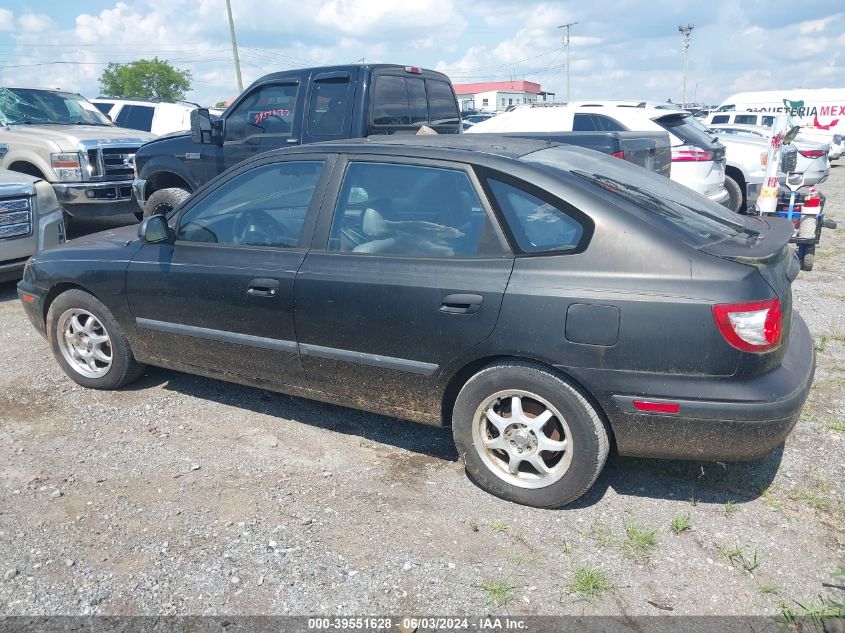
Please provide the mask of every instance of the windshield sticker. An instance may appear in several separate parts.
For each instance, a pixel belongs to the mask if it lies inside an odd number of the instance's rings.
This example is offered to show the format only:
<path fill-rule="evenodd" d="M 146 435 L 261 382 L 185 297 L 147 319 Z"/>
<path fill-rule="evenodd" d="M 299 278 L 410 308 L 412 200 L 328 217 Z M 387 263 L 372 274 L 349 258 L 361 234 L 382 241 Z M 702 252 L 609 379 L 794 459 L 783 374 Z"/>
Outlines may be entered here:
<path fill-rule="evenodd" d="M 271 109 L 255 114 L 255 125 L 271 117 L 278 117 L 289 116 L 291 113 L 289 109 Z"/>

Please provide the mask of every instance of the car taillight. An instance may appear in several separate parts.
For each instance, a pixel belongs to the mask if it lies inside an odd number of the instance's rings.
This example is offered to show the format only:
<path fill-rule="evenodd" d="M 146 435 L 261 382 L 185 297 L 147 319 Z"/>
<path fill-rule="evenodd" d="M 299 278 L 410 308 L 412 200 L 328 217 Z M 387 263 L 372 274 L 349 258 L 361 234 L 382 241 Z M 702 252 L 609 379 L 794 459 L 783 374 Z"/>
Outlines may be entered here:
<path fill-rule="evenodd" d="M 616 151 L 611 154 L 611 156 L 618 158 L 623 159 L 625 158 L 624 153 L 624 151 Z"/>
<path fill-rule="evenodd" d="M 672 148 L 671 162 L 700 162 L 711 161 L 715 158 L 713 153 L 694 146 L 681 146 Z"/>
<path fill-rule="evenodd" d="M 420 67 L 406 66 L 405 71 L 412 74 L 420 74 L 422 73 L 422 69 Z"/>
<path fill-rule="evenodd" d="M 780 298 L 762 301 L 736 304 L 717 304 L 712 307 L 714 318 L 719 330 L 728 343 L 739 350 L 758 353 L 768 351 L 780 345 L 782 336 L 782 311 Z"/>
<path fill-rule="evenodd" d="M 823 150 L 799 150 L 799 153 L 803 156 L 807 158 L 811 158 L 815 159 L 820 158 L 827 153 Z"/>

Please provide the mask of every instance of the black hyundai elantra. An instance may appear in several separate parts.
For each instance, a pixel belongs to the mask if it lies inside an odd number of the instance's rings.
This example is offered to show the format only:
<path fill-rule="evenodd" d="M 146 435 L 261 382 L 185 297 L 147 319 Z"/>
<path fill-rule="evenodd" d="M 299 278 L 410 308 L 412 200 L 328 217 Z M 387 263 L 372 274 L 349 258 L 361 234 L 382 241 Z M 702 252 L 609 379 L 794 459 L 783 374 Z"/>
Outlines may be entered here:
<path fill-rule="evenodd" d="M 799 266 L 788 243 L 793 227 L 784 220 L 738 216 L 667 179 L 611 157 L 565 145 L 513 138 L 454 135 L 319 144 L 266 153 L 234 167 L 198 191 L 168 216 L 152 216 L 139 225 L 82 238 L 32 257 L 17 289 L 30 320 L 49 342 L 58 363 L 72 380 L 91 389 L 117 389 L 140 377 L 146 365 L 165 367 L 436 425 L 450 425 L 469 474 L 488 491 L 512 501 L 542 507 L 561 506 L 581 496 L 597 479 L 612 445 L 622 455 L 723 460 L 754 458 L 781 443 L 795 424 L 812 381 L 816 359 L 807 327 L 792 307 L 791 286 Z"/>

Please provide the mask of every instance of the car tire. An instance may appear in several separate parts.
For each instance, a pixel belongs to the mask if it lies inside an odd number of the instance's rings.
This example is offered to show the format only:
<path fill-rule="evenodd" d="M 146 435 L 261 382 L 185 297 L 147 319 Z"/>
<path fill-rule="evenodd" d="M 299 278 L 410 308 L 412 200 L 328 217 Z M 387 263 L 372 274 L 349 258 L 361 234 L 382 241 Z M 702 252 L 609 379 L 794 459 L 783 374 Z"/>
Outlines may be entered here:
<path fill-rule="evenodd" d="M 147 200 L 144 209 L 143 217 L 148 217 L 158 214 L 167 214 L 182 203 L 190 196 L 190 192 L 184 189 L 174 187 L 170 188 L 161 189 L 153 193 Z"/>
<path fill-rule="evenodd" d="M 78 384 L 88 388 L 107 390 L 118 389 L 136 380 L 143 374 L 145 366 L 136 360 L 128 342 L 114 317 L 105 305 L 92 295 L 79 289 L 72 289 L 60 294 L 51 304 L 47 314 L 46 325 L 47 335 L 53 354 L 65 373 Z"/>
<path fill-rule="evenodd" d="M 578 499 L 594 484 L 606 461 L 609 449 L 608 432 L 599 414 L 584 394 L 562 377 L 544 367 L 521 361 L 508 361 L 490 365 L 471 377 L 460 390 L 453 409 L 452 424 L 455 443 L 469 476 L 483 488 L 498 497 L 525 505 L 544 508 L 559 507 Z M 536 466 L 538 458 L 549 472 L 543 472 Z M 515 410 L 514 397 L 519 398 L 519 408 Z M 545 451 L 542 446 L 554 447 Z M 547 419 L 540 424 L 539 417 Z"/>
<path fill-rule="evenodd" d="M 728 208 L 736 213 L 741 213 L 743 209 L 744 205 L 742 189 L 737 181 L 729 176 L 725 176 L 724 186 L 729 195 Z"/>
<path fill-rule="evenodd" d="M 808 253 L 803 256 L 801 263 L 801 270 L 808 272 L 812 271 L 814 266 L 814 253 Z"/>

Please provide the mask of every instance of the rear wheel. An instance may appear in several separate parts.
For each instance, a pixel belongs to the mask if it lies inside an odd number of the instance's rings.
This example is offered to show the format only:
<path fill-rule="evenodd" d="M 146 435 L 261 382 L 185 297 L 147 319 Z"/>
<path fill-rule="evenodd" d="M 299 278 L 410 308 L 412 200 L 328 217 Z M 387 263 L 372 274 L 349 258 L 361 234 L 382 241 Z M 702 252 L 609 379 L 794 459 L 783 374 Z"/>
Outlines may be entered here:
<path fill-rule="evenodd" d="M 173 187 L 159 190 L 155 192 L 147 199 L 144 210 L 143 217 L 148 217 L 158 214 L 167 214 L 190 196 L 190 192 L 182 188 Z"/>
<path fill-rule="evenodd" d="M 453 434 L 459 454 L 463 456 L 468 474 L 486 490 L 499 497 L 522 504 L 539 507 L 558 507 L 573 501 L 585 493 L 594 483 L 605 463 L 609 446 L 608 434 L 598 414 L 586 398 L 568 382 L 547 369 L 528 363 L 512 361 L 491 365 L 472 377 L 460 391 L 453 410 Z"/>
<path fill-rule="evenodd" d="M 725 180 L 724 185 L 729 195 L 728 208 L 737 213 L 742 212 L 744 204 L 743 200 L 742 189 L 737 181 L 729 176 L 725 176 Z"/>
<path fill-rule="evenodd" d="M 815 246 L 807 246 L 802 259 L 801 260 L 801 270 L 809 272 L 813 270 L 815 250 Z"/>
<path fill-rule="evenodd" d="M 47 316 L 47 334 L 53 353 L 63 370 L 72 380 L 85 387 L 97 389 L 117 389 L 135 380 L 143 374 L 144 366 L 135 360 L 128 342 L 110 311 L 96 298 L 84 291 L 73 289 L 60 294 L 50 306 Z"/>

